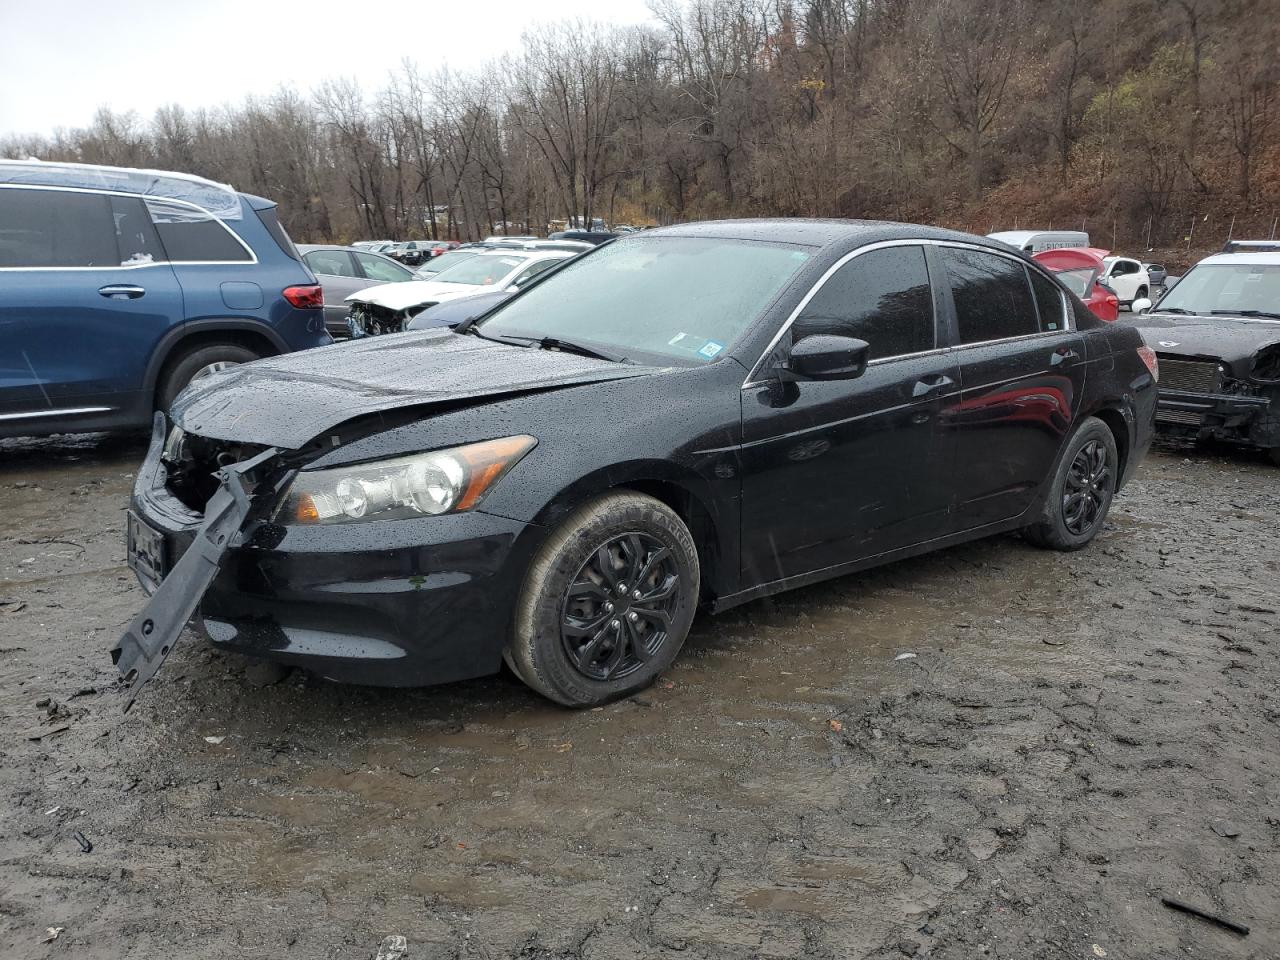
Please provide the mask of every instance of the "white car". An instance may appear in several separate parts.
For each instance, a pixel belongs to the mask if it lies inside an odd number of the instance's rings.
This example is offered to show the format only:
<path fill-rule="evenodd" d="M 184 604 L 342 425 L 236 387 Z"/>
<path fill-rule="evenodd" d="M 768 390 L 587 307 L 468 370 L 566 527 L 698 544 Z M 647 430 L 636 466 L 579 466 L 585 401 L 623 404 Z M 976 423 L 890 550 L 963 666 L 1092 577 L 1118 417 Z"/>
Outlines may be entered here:
<path fill-rule="evenodd" d="M 1140 261 L 1130 258 L 1114 256 L 1104 257 L 1105 271 L 1099 279 L 1114 291 L 1122 306 L 1131 307 L 1135 300 L 1148 298 L 1152 287 L 1148 271 Z"/>
<path fill-rule="evenodd" d="M 484 251 L 428 279 L 385 284 L 362 290 L 345 298 L 350 307 L 348 322 L 353 337 L 390 333 L 404 330 L 409 320 L 424 310 L 441 302 L 493 290 L 516 290 L 540 274 L 577 254 L 567 250 L 485 250 Z"/>

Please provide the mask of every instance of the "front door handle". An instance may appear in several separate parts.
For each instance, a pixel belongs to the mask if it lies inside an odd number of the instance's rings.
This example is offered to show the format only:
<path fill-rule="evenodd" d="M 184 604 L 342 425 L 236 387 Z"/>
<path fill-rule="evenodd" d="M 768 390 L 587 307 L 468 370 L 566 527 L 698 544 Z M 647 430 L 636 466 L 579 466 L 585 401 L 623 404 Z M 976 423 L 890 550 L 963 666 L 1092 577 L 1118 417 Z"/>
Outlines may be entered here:
<path fill-rule="evenodd" d="M 915 383 L 911 395 L 916 398 L 922 397 L 954 383 L 953 379 L 943 374 L 936 374 L 922 378 Z"/>
<path fill-rule="evenodd" d="M 1061 347 L 1053 352 L 1050 359 L 1051 365 L 1056 366 L 1079 358 L 1079 354 L 1073 349 L 1069 347 Z"/>
<path fill-rule="evenodd" d="M 133 285 L 109 285 L 99 288 L 99 294 L 105 298 L 114 299 L 138 299 L 145 295 L 145 288 Z"/>

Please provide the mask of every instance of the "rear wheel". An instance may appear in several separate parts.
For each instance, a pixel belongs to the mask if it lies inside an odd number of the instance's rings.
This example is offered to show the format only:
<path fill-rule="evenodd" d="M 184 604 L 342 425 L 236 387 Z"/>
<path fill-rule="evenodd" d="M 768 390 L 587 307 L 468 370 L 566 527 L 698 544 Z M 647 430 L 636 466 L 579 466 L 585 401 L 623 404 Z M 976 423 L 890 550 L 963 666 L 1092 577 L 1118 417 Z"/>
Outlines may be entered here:
<path fill-rule="evenodd" d="M 528 571 L 517 606 L 506 660 L 517 675 L 536 691 L 565 706 L 584 707 L 606 702 L 647 687 L 672 663 L 683 644 L 693 619 L 699 593 L 700 571 L 696 548 L 687 527 L 676 513 L 656 499 L 636 493 L 619 491 L 601 496 L 571 513 L 538 551 Z"/>
<path fill-rule="evenodd" d="M 1080 549 L 1088 544 L 1102 528 L 1119 481 L 1119 463 L 1116 441 L 1108 426 L 1099 419 L 1091 417 L 1082 423 L 1069 442 L 1054 477 L 1039 520 L 1023 530 L 1027 539 L 1042 547 L 1068 551 Z"/>
<path fill-rule="evenodd" d="M 248 348 L 236 344 L 216 343 L 195 348 L 170 361 L 162 375 L 157 393 L 157 407 L 167 414 L 176 396 L 193 381 L 221 370 L 258 359 L 259 355 Z"/>

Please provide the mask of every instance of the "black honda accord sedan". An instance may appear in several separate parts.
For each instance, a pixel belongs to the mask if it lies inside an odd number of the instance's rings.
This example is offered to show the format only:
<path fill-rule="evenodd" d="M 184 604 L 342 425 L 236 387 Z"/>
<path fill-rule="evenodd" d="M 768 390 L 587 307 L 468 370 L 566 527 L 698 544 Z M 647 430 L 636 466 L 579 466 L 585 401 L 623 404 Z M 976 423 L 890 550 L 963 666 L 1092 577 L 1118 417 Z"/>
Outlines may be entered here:
<path fill-rule="evenodd" d="M 531 687 L 563 705 L 593 705 L 645 687 L 676 658 L 698 608 L 719 611 L 765 595 L 980 537 L 1016 529 L 1045 547 L 1070 550 L 1089 544 L 1150 443 L 1156 399 L 1156 363 L 1137 330 L 1101 323 L 1051 276 L 1013 250 L 972 236 L 932 228 L 873 222 L 776 220 L 701 223 L 648 231 L 603 245 L 457 329 L 390 335 L 257 362 L 208 376 L 190 387 L 158 422 L 129 515 L 129 561 L 152 597 L 112 652 L 133 693 L 154 673 L 192 615 L 217 646 L 301 666 L 333 679 L 380 685 L 423 685 L 493 673 L 505 661 Z"/>

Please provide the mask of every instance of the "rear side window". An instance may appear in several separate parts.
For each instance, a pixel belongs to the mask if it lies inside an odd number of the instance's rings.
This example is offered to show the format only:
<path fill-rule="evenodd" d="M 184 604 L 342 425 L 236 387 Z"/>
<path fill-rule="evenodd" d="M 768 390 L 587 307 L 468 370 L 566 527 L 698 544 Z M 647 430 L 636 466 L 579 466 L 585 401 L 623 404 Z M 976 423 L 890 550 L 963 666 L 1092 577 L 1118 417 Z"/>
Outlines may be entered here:
<path fill-rule="evenodd" d="M 122 265 L 131 266 L 165 261 L 165 254 L 154 225 L 141 199 L 134 197 L 111 196 L 110 200 L 119 259 Z"/>
<path fill-rule="evenodd" d="M 333 276 L 357 278 L 357 274 L 348 252 L 336 250 L 319 250 L 309 252 L 304 255 L 305 262 L 315 273 Z"/>
<path fill-rule="evenodd" d="M 115 267 L 120 265 L 110 198 L 106 195 L 46 190 L 0 189 L 0 267 Z"/>
<path fill-rule="evenodd" d="M 1055 331 L 1065 329 L 1064 308 L 1063 298 L 1059 289 L 1054 283 L 1034 269 L 1028 269 L 1039 315 L 1040 327 L 1041 331 Z"/>
<path fill-rule="evenodd" d="M 970 249 L 943 247 L 939 249 L 947 271 L 954 300 L 961 343 L 977 343 L 1039 333 L 1038 317 L 1024 265 L 1011 259 Z"/>
<path fill-rule="evenodd" d="M 208 214 L 192 207 L 161 200 L 147 199 L 146 205 L 157 230 L 169 260 L 175 262 L 242 262 L 252 260 L 252 255 L 232 232 L 222 223 Z"/>
<path fill-rule="evenodd" d="M 892 357 L 932 349 L 935 345 L 935 323 L 930 282 L 923 249 L 917 245 L 881 248 L 855 257 L 829 278 L 806 305 L 792 326 L 793 342 L 815 334 L 834 334 L 862 339 L 870 345 L 870 359 Z"/>

